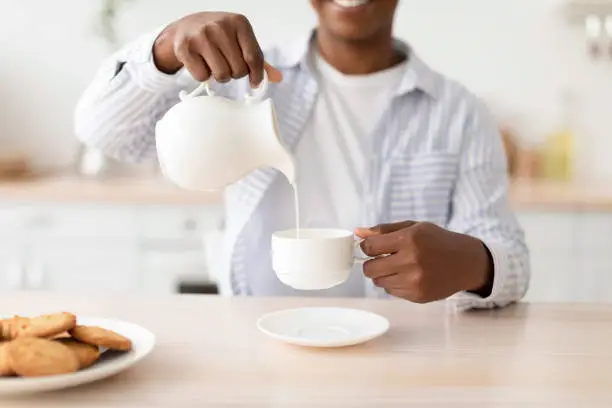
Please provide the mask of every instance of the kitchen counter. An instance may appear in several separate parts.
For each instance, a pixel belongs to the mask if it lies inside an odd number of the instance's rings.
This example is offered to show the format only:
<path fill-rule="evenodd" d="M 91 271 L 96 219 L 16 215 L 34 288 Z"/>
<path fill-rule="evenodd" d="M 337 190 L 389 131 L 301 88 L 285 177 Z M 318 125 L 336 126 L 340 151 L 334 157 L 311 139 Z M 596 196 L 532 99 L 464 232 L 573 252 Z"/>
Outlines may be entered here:
<path fill-rule="evenodd" d="M 422 306 L 398 300 L 390 301 L 359 299 L 262 299 L 207 297 L 91 297 L 31 293 L 8 295 L 0 298 L 1 313 L 37 314 L 65 309 L 80 315 L 116 318 L 141 324 L 157 335 L 157 347 L 150 356 L 132 369 L 117 376 L 88 386 L 47 394 L 2 401 L 2 408 L 139 407 L 320 407 L 453 407 L 486 408 L 534 407 L 543 408 L 612 407 L 612 324 L 612 305 L 566 304 L 523 304 L 496 311 L 457 313 L 445 303 Z M 391 329 L 385 336 L 364 345 L 334 350 L 304 349 L 280 343 L 258 332 L 255 325 L 257 318 L 266 312 L 307 305 L 343 306 L 368 310 L 381 314 L 391 321 Z"/>
<path fill-rule="evenodd" d="M 182 190 L 161 179 L 131 178 L 90 179 L 71 176 L 58 176 L 6 181 L 0 181 L 0 198 L 33 201 L 56 201 L 85 202 L 89 201 L 134 204 L 156 204 L 197 205 L 218 204 L 222 203 L 222 192 L 195 192 Z M 579 210 L 612 211 L 612 183 L 571 184 L 540 181 L 513 181 L 510 193 L 514 208 L 518 210 Z"/>
<path fill-rule="evenodd" d="M 612 211 L 612 182 L 597 182 L 569 183 L 545 181 L 514 181 L 511 186 L 510 194 L 513 205 L 517 210 L 536 210 L 540 209 L 550 211 Z"/>
<path fill-rule="evenodd" d="M 183 190 L 161 179 L 149 178 L 110 178 L 106 179 L 84 178 L 73 176 L 49 176 L 19 180 L 6 180 L 0 181 L 0 198 L 25 201 L 64 202 L 106 202 L 116 204 L 134 204 L 197 205 L 218 204 L 222 202 L 222 193 L 208 192 L 193 192 Z"/>

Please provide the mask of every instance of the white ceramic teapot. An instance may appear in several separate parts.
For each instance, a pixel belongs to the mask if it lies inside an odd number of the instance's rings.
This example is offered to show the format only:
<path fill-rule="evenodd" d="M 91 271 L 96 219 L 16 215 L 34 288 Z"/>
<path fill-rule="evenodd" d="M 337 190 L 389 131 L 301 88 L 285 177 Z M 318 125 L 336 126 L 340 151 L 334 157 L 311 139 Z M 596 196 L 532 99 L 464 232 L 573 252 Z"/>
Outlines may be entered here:
<path fill-rule="evenodd" d="M 156 125 L 156 146 L 159 161 L 163 175 L 179 187 L 186 189 L 203 191 L 220 190 L 244 177 L 251 171 L 264 167 L 274 167 L 284 174 L 290 183 L 294 184 L 296 167 L 294 159 L 284 146 L 279 138 L 274 106 L 271 99 L 264 99 L 268 86 L 268 78 L 266 74 L 261 85 L 246 95 L 244 101 L 236 101 L 214 95 L 207 82 L 202 83 L 196 90 L 188 94 L 184 91 L 180 93 L 180 102 L 169 110 Z M 199 96 L 204 90 L 207 95 Z"/>

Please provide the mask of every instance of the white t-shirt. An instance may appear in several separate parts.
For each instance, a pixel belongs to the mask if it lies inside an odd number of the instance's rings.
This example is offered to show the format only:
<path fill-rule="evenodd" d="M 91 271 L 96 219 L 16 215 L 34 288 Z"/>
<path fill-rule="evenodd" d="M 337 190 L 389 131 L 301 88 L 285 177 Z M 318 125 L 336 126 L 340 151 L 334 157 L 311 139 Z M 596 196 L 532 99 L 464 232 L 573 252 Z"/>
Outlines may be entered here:
<path fill-rule="evenodd" d="M 366 178 L 366 164 L 369 157 L 369 138 L 391 100 L 404 74 L 407 63 L 399 64 L 389 69 L 368 75 L 346 75 L 336 70 L 316 53 L 312 51 L 310 61 L 319 83 L 320 91 L 313 113 L 304 130 L 295 152 L 297 163 L 297 182 L 299 189 L 300 223 L 301 228 L 340 228 L 352 230 L 360 226 L 363 198 L 363 182 Z M 366 292 L 360 265 L 351 275 L 348 281 L 334 288 L 306 293 L 287 287 L 278 280 L 271 268 L 270 251 L 270 237 L 275 231 L 295 228 L 295 221 L 292 189 L 285 177 L 278 177 L 265 195 L 258 210 L 263 212 L 258 214 L 263 234 L 257 241 L 257 248 L 249 248 L 252 261 L 249 271 L 249 280 L 253 295 L 262 296 L 284 295 L 337 296 L 361 296 Z"/>

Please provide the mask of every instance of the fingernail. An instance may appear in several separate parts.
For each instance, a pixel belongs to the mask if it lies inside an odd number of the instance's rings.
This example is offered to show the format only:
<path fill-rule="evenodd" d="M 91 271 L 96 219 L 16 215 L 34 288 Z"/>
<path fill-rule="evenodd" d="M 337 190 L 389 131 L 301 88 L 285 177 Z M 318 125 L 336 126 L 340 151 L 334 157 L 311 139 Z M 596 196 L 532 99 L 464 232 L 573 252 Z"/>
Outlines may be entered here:
<path fill-rule="evenodd" d="M 372 235 L 374 231 L 373 231 L 369 228 L 356 228 L 354 232 L 356 236 L 365 237 Z"/>

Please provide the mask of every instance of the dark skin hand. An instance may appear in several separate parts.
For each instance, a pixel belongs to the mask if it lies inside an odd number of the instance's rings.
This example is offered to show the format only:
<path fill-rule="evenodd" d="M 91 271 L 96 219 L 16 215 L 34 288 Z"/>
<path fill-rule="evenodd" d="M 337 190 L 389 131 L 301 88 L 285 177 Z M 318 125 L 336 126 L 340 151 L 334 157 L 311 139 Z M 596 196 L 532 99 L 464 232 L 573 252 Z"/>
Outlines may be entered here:
<path fill-rule="evenodd" d="M 493 279 L 493 263 L 489 251 L 481 241 L 470 236 L 449 231 L 430 223 L 406 221 L 398 223 L 381 225 L 370 229 L 358 229 L 355 234 L 364 240 L 360 245 L 365 254 L 375 258 L 364 263 L 364 274 L 390 295 L 417 303 L 426 303 L 444 299 L 458 292 L 465 291 L 486 297 L 491 293 Z"/>
<path fill-rule="evenodd" d="M 206 81 L 212 76 L 218 82 L 226 82 L 232 79 L 239 79 L 248 75 L 252 86 L 256 87 L 261 83 L 265 69 L 271 82 L 281 82 L 282 74 L 276 69 L 265 62 L 263 53 L 255 37 L 252 27 L 247 18 L 239 14 L 222 12 L 201 12 L 184 17 L 172 23 L 164 29 L 155 42 L 153 50 L 154 59 L 157 67 L 163 73 L 174 74 L 184 66 L 197 81 Z"/>
<path fill-rule="evenodd" d="M 260 85 L 265 70 L 271 82 L 281 82 L 282 73 L 266 62 L 249 20 L 243 15 L 226 12 L 201 12 L 186 16 L 172 23 L 163 30 L 154 44 L 153 55 L 156 66 L 162 73 L 173 74 L 185 67 L 195 80 L 204 81 L 212 77 L 222 83 L 249 76 L 252 88 Z M 317 30 L 316 41 L 319 52 L 336 69 L 347 74 L 367 74 L 388 68 L 402 61 L 407 56 L 398 54 L 394 49 L 392 35 L 394 18 L 398 0 L 375 0 L 360 8 L 358 12 L 353 9 L 349 11 L 337 6 L 330 0 L 310 0 L 319 22 Z"/>

